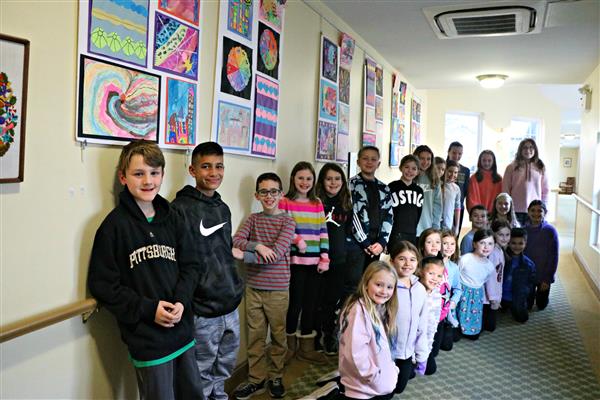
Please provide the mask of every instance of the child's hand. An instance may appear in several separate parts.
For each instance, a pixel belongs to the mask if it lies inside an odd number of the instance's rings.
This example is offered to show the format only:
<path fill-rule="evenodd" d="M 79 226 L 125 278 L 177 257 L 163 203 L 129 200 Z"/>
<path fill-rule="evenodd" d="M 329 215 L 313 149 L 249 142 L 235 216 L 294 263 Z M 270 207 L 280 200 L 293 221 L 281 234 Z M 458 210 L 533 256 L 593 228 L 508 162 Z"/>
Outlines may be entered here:
<path fill-rule="evenodd" d="M 328 263 L 325 263 L 321 262 L 317 265 L 317 269 L 318 273 L 322 273 L 329 270 L 329 266 Z"/>
<path fill-rule="evenodd" d="M 273 250 L 266 246 L 261 244 L 258 244 L 255 249 L 255 251 L 263 257 L 267 262 L 272 263 L 276 261 L 277 259 L 277 255 Z"/>
<path fill-rule="evenodd" d="M 296 245 L 297 245 L 299 253 L 303 254 L 306 252 L 307 246 L 306 242 L 302 239 L 300 239 Z"/>
<path fill-rule="evenodd" d="M 427 362 L 418 362 L 415 367 L 415 373 L 419 375 L 424 375 L 425 373 Z"/>
<path fill-rule="evenodd" d="M 383 250 L 383 248 L 381 244 L 379 243 L 375 243 L 370 246 L 369 247 L 370 252 L 375 256 L 377 256 L 381 254 Z"/>
<path fill-rule="evenodd" d="M 232 254 L 234 258 L 239 260 L 243 260 L 244 256 L 244 255 L 243 251 L 239 249 L 234 247 L 233 249 L 232 247 Z"/>
<path fill-rule="evenodd" d="M 173 323 L 179 323 L 181 320 L 183 314 L 184 308 L 184 307 L 180 302 L 176 302 L 171 312 L 171 313 L 174 317 Z"/>
<path fill-rule="evenodd" d="M 174 326 L 175 321 L 176 317 L 170 312 L 175 309 L 175 305 L 169 302 L 160 300 L 158 304 L 155 314 L 155 318 L 154 322 L 161 326 L 169 328 Z"/>

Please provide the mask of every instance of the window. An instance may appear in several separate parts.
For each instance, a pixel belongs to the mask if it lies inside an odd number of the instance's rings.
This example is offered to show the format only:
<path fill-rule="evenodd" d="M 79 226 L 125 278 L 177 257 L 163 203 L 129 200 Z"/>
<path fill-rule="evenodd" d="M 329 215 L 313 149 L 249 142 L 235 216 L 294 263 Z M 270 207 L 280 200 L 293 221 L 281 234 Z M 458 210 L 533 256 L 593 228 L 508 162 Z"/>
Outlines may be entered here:
<path fill-rule="evenodd" d="M 445 149 L 448 149 L 451 142 L 458 141 L 463 145 L 463 155 L 460 163 L 470 168 L 473 173 L 475 170 L 480 149 L 480 145 L 482 129 L 482 113 L 454 112 L 450 112 L 445 114 Z"/>

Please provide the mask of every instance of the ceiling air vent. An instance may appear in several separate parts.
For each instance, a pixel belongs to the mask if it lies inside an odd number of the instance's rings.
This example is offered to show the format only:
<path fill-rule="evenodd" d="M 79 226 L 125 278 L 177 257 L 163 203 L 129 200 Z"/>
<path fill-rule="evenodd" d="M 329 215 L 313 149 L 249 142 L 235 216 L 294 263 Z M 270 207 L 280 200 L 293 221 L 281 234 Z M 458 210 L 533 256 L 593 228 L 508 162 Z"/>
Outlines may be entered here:
<path fill-rule="evenodd" d="M 430 7 L 423 10 L 438 37 L 446 39 L 468 37 L 476 37 L 538 33 L 541 31 L 545 2 L 542 3 L 543 8 L 528 5 L 540 5 L 530 1 L 527 5 L 508 4 L 504 5 L 466 8 L 462 7 Z"/>

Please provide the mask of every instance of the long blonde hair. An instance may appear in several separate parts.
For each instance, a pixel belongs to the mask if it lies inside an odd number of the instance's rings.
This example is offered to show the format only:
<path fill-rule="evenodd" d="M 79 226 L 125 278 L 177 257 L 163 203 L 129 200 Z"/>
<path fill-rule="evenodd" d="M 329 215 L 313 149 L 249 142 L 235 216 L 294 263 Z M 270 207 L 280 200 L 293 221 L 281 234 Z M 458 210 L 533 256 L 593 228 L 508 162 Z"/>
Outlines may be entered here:
<path fill-rule="evenodd" d="M 366 310 L 371 319 L 376 336 L 376 340 L 378 343 L 381 334 L 381 330 L 384 330 L 389 340 L 393 342 L 390 338 L 395 337 L 396 333 L 396 317 L 398 309 L 398 300 L 396 294 L 396 289 L 398 277 L 395 269 L 386 262 L 382 261 L 373 261 L 367 268 L 363 274 L 355 293 L 350 296 L 346 302 L 342 312 L 341 327 L 340 331 L 344 332 L 348 324 L 347 319 L 350 310 L 354 304 L 360 300 L 363 302 Z M 374 275 L 381 271 L 385 271 L 390 273 L 394 279 L 394 289 L 391 298 L 384 304 L 380 306 L 374 303 L 367 293 L 367 286 Z"/>

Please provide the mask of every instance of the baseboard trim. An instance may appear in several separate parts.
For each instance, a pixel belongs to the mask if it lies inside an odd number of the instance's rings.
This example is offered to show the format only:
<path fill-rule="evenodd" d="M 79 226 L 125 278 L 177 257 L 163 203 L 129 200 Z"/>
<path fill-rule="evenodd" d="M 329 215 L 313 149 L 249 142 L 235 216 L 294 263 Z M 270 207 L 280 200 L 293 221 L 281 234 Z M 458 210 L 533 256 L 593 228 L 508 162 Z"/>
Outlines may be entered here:
<path fill-rule="evenodd" d="M 225 383 L 225 389 L 226 393 L 228 393 L 230 398 L 234 398 L 231 395 L 234 390 L 242 383 L 246 381 L 248 376 L 248 361 L 246 360 L 235 368 L 231 376 Z"/>
<path fill-rule="evenodd" d="M 573 254 L 574 258 L 586 280 L 592 291 L 595 295 L 600 302 L 600 288 L 598 287 L 588 271 L 587 265 L 575 247 L 573 249 Z"/>

